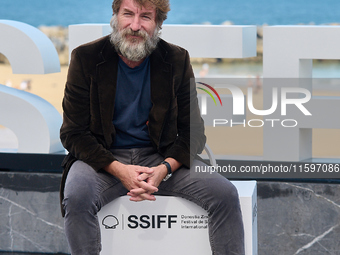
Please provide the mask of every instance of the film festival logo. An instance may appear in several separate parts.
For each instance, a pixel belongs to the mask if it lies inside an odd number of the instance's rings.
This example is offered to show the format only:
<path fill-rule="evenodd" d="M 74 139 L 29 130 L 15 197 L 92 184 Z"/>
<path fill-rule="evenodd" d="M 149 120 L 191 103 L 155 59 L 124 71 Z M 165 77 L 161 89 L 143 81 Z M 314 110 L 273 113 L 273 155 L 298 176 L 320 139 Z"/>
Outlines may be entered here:
<path fill-rule="evenodd" d="M 170 229 L 178 223 L 178 215 L 139 215 L 141 216 L 135 215 L 128 215 L 126 224 L 121 224 L 121 228 L 118 229 L 124 230 L 124 225 L 130 229 L 134 229 L 138 228 L 145 229 L 155 229 L 166 228 Z M 116 230 L 120 223 L 117 217 L 113 215 L 107 215 L 102 219 L 102 224 L 106 230 Z M 124 222 L 124 215 L 122 215 L 122 222 Z"/>
<path fill-rule="evenodd" d="M 196 88 L 203 91 L 208 94 L 215 104 L 214 109 L 210 110 L 209 113 L 213 115 L 212 124 L 213 127 L 220 126 L 228 126 L 232 127 L 238 125 L 253 127 L 262 127 L 265 125 L 269 125 L 273 127 L 280 125 L 285 128 L 290 128 L 298 126 L 298 121 L 296 118 L 280 119 L 276 113 L 275 117 L 270 118 L 270 116 L 276 112 L 279 107 L 280 109 L 280 117 L 287 117 L 287 106 L 290 105 L 289 107 L 294 106 L 305 116 L 312 116 L 311 112 L 306 107 L 304 104 L 308 103 L 311 99 L 311 92 L 305 88 L 299 87 L 272 87 L 271 100 L 271 105 L 269 109 L 256 109 L 254 106 L 254 102 L 253 91 L 251 87 L 248 87 L 246 97 L 240 87 L 230 84 L 219 84 L 218 88 L 226 88 L 231 92 L 232 100 L 232 117 L 243 116 L 245 118 L 241 121 L 233 119 L 227 119 L 222 115 L 230 109 L 223 109 L 223 110 L 215 108 L 216 107 L 226 107 L 226 104 L 223 105 L 222 99 L 227 97 L 221 97 L 213 86 L 202 82 L 196 82 Z M 207 109 L 208 107 L 207 99 L 202 97 L 200 108 L 203 119 L 208 113 Z M 251 113 L 257 116 L 262 116 L 259 118 L 246 120 L 245 114 L 246 112 L 246 105 Z M 216 98 L 218 99 L 220 104 L 218 106 Z M 247 99 L 245 102 L 245 96 Z"/>

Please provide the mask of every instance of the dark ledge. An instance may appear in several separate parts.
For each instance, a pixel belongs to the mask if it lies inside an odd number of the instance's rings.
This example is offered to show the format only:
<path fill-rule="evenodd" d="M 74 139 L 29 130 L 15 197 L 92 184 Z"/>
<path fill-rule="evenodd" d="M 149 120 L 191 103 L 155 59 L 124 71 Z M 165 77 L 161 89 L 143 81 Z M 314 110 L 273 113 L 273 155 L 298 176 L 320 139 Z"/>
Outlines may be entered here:
<path fill-rule="evenodd" d="M 66 154 L 36 154 L 14 153 L 0 153 L 0 171 L 7 171 L 30 172 L 53 173 L 62 173 L 62 169 L 61 164 Z"/>

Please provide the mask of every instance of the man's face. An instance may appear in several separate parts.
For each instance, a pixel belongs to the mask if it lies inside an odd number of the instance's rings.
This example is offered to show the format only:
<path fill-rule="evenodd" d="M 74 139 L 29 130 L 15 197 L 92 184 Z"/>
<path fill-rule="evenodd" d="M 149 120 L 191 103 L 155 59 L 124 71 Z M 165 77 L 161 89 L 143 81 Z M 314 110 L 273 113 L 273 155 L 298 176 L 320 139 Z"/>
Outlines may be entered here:
<path fill-rule="evenodd" d="M 151 5 L 145 6 L 140 6 L 136 4 L 133 0 L 123 0 L 120 7 L 119 11 L 117 14 L 117 18 L 119 29 L 120 31 L 125 30 L 129 30 L 135 32 L 139 31 L 146 32 L 152 38 L 154 31 L 156 27 L 156 11 L 155 7 Z M 145 40 L 142 35 L 134 34 L 127 34 L 126 37 L 131 43 L 143 41 Z"/>
<path fill-rule="evenodd" d="M 139 6 L 132 0 L 123 0 L 118 13 L 112 17 L 111 24 L 113 31 L 111 35 L 111 41 L 118 53 L 132 61 L 139 61 L 149 55 L 156 47 L 159 37 L 159 28 L 157 25 L 155 20 L 156 16 L 156 11 L 155 7 L 150 5 L 146 6 Z"/>

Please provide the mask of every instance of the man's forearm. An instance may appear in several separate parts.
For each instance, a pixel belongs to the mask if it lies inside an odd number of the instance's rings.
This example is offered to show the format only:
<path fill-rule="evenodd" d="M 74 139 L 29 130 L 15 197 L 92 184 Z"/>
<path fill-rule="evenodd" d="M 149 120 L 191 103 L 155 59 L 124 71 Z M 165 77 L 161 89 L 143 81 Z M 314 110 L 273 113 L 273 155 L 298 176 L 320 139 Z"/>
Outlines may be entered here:
<path fill-rule="evenodd" d="M 118 178 L 119 178 L 119 175 L 123 165 L 122 163 L 116 160 L 112 162 L 108 165 L 102 168 L 105 170 L 105 171 Z"/>

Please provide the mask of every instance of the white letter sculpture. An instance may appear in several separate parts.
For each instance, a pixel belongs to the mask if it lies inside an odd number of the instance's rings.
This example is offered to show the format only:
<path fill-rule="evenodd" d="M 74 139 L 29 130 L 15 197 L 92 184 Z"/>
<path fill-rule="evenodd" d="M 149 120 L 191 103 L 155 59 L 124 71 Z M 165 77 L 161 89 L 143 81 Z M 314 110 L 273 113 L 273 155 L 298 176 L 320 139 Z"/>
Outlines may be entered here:
<path fill-rule="evenodd" d="M 263 71 L 264 81 L 263 88 L 264 108 L 271 106 L 271 92 L 273 87 L 291 87 L 304 88 L 312 92 L 312 59 L 340 59 L 340 26 L 273 26 L 264 28 L 264 48 Z M 301 110 L 295 107 L 288 110 L 285 119 L 297 119 L 299 124 L 297 128 L 274 127 L 264 126 L 264 149 L 263 156 L 264 160 L 297 161 L 312 158 L 312 128 L 340 128 L 340 118 L 335 115 L 340 106 L 340 97 L 312 97 L 311 101 L 303 105 L 311 112 L 312 116 L 301 114 Z M 280 119 L 282 116 L 277 112 L 270 117 Z"/>
<path fill-rule="evenodd" d="M 59 138 L 59 129 L 62 122 L 62 118 L 56 109 L 49 103 L 43 99 L 30 93 L 0 85 L 0 124 L 12 130 L 18 139 L 18 152 L 23 153 L 54 153 L 64 151 Z M 13 73 L 20 74 L 44 74 L 56 72 L 60 72 L 60 64 L 57 52 L 51 41 L 38 29 L 24 23 L 7 20 L 0 20 L 0 32 L 1 36 L 0 45 L 0 53 L 6 56 L 12 67 Z"/>

